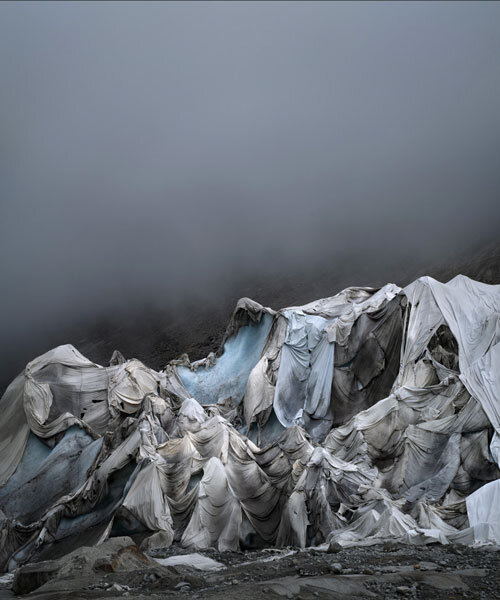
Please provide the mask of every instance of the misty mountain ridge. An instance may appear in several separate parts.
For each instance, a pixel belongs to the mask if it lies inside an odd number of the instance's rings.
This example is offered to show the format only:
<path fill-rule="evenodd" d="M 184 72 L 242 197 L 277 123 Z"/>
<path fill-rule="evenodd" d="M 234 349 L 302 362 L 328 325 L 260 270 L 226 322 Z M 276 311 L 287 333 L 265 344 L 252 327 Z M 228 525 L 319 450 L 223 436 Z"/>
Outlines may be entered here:
<path fill-rule="evenodd" d="M 319 298 L 331 296 L 350 286 L 364 286 L 379 287 L 390 281 L 404 286 L 421 276 L 429 275 L 440 281 L 445 282 L 460 274 L 488 284 L 500 284 L 500 243 L 493 242 L 457 258 L 455 262 L 438 262 L 427 267 L 383 267 L 370 264 L 352 270 L 346 265 L 344 271 L 312 268 L 310 272 L 293 277 L 288 273 L 281 273 L 275 277 L 254 278 L 235 286 L 225 299 L 215 305 L 186 301 L 185 306 L 170 310 L 162 310 L 157 307 L 139 308 L 115 314 L 102 314 L 93 319 L 78 322 L 54 331 L 53 335 L 18 350 L 10 367 L 2 372 L 2 389 L 36 356 L 60 344 L 70 343 L 91 360 L 99 364 L 107 365 L 114 350 L 119 350 L 127 358 L 135 357 L 156 370 L 162 369 L 169 361 L 187 352 L 191 360 L 201 359 L 219 348 L 225 329 L 238 298 L 248 296 L 262 304 L 277 309 L 287 306 L 300 305 Z"/>

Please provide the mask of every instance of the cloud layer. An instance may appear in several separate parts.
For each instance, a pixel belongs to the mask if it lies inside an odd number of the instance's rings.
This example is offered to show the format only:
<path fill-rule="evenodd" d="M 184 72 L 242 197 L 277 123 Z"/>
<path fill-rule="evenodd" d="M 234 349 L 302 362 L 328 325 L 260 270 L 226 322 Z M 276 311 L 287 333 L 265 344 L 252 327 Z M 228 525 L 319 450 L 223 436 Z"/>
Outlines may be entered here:
<path fill-rule="evenodd" d="M 499 226 L 500 107 L 500 5 L 496 3 L 332 3 L 314 2 L 158 3 L 17 3 L 0 5 L 0 250 L 2 355 L 7 356 L 14 345 L 77 318 L 146 302 L 168 307 L 188 300 L 217 301 L 235 281 L 262 273 L 301 273 L 318 266 L 335 268 L 362 261 L 374 264 L 419 260 L 452 253 L 494 235 Z"/>

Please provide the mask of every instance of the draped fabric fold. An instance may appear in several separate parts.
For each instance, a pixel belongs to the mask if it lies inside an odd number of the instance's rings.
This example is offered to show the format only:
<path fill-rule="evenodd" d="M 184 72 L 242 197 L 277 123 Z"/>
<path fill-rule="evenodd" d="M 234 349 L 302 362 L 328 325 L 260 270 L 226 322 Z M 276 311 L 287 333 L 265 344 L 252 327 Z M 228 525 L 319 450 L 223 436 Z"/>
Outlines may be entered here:
<path fill-rule="evenodd" d="M 369 544 L 396 539 L 406 543 L 500 543 L 498 512 L 500 472 L 500 286 L 490 286 L 459 276 L 445 285 L 425 276 L 402 290 L 391 283 L 379 289 L 351 288 L 329 298 L 276 311 L 244 298 L 238 303 L 219 351 L 194 364 L 185 356 L 157 372 L 135 359 L 127 360 L 115 353 L 108 367 L 94 364 L 69 345 L 59 347 L 33 360 L 7 389 L 0 401 L 0 567 L 5 570 L 73 550 L 84 541 L 97 543 L 109 536 L 138 534 L 147 550 L 174 544 L 196 549 L 235 550 L 253 545 Z"/>

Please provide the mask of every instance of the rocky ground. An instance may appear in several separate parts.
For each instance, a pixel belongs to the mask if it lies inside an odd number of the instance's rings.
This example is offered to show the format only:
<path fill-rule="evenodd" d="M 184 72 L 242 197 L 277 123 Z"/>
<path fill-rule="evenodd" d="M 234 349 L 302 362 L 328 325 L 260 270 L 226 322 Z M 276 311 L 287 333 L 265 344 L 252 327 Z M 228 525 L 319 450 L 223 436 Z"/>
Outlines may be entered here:
<path fill-rule="evenodd" d="M 312 549 L 271 549 L 245 553 L 208 551 L 192 555 L 176 547 L 154 552 L 154 556 L 145 556 L 129 538 L 115 538 L 96 548 L 80 549 L 63 559 L 21 567 L 14 577 L 5 575 L 0 581 L 0 600 L 17 597 L 50 600 L 70 598 L 74 600 L 99 599 L 115 600 L 119 598 L 158 600 L 168 598 L 224 600 L 232 599 L 247 600 L 290 598 L 303 600 L 348 598 L 469 599 L 500 598 L 499 548 L 490 546 L 475 549 L 462 546 L 427 546 L 417 547 L 388 543 L 375 546 L 344 549 L 337 547 L 328 553 Z"/>

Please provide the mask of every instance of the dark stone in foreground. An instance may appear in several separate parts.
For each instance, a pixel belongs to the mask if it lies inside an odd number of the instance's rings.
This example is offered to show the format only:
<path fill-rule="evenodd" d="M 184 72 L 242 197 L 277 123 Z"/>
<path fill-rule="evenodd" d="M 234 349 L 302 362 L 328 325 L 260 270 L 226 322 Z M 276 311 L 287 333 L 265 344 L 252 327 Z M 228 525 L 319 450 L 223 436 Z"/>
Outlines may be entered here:
<path fill-rule="evenodd" d="M 102 544 L 94 547 L 83 547 L 57 560 L 43 562 L 24 565 L 16 571 L 12 588 L 15 593 L 20 595 L 32 592 L 52 580 L 70 580 L 96 574 L 123 572 L 144 569 L 156 566 L 155 562 L 145 555 L 139 549 L 129 537 L 117 537 L 108 540 Z"/>
<path fill-rule="evenodd" d="M 21 595 L 26 594 L 35 590 L 56 577 L 61 567 L 58 561 L 45 561 L 45 562 L 29 564 L 18 569 L 15 575 L 12 589 L 16 595 Z"/>

